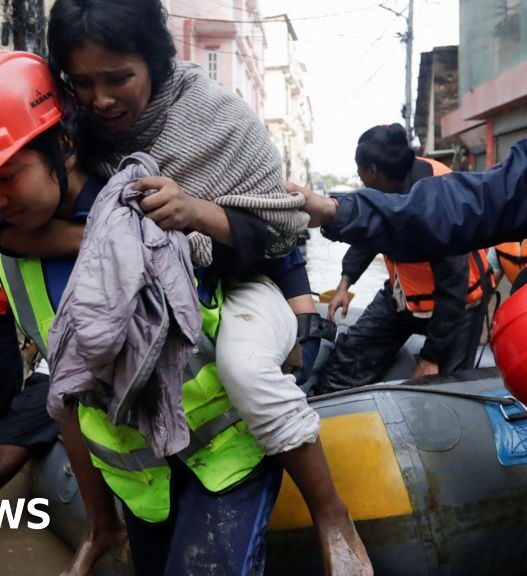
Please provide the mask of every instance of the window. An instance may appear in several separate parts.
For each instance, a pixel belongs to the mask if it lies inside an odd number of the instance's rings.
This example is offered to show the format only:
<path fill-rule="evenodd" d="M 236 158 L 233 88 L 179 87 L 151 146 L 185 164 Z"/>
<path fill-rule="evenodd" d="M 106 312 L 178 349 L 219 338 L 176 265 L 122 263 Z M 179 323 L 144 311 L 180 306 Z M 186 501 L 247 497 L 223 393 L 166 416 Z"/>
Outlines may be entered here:
<path fill-rule="evenodd" d="M 217 81 L 218 79 L 218 51 L 208 51 L 208 74 L 210 79 Z"/>
<path fill-rule="evenodd" d="M 525 2 L 521 0 L 464 0 L 459 3 L 460 15 L 460 36 L 461 40 L 459 51 L 459 85 L 461 94 L 475 88 L 519 64 L 527 59 L 527 12 L 524 7 Z"/>

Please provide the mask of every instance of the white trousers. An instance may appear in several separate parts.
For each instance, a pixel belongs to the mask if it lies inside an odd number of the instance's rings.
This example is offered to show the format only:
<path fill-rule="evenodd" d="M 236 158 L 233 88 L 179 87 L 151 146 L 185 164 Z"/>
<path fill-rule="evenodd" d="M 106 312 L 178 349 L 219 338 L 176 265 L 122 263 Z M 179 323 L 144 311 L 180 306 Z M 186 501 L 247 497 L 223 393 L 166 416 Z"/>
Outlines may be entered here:
<path fill-rule="evenodd" d="M 320 425 L 318 414 L 308 405 L 305 395 L 297 385 L 293 375 L 282 373 L 281 367 L 295 343 L 297 331 L 297 322 L 294 313 L 275 284 L 265 276 L 254 281 L 241 283 L 227 291 L 221 314 L 221 320 L 216 347 L 216 358 L 218 373 L 231 401 L 266 454 L 271 455 L 291 450 L 307 443 L 314 443 L 318 436 Z"/>

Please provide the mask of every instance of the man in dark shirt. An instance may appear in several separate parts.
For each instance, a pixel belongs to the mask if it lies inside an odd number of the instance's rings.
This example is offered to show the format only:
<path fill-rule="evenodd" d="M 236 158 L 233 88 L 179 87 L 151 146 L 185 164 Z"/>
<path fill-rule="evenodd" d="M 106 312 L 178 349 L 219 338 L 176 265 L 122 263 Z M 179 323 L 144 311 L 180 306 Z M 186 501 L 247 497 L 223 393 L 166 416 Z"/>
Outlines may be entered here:
<path fill-rule="evenodd" d="M 441 254 L 434 254 L 433 258 L 412 265 L 385 257 L 390 277 L 356 323 L 340 336 L 320 376 L 315 392 L 322 393 L 369 384 L 378 381 L 394 359 L 398 351 L 412 334 L 422 334 L 427 337 L 420 352 L 414 376 L 423 376 L 449 372 L 473 366 L 480 337 L 486 302 L 480 271 L 475 258 L 479 258 L 483 269 L 487 267 L 484 255 L 468 255 L 445 257 Z M 416 158 L 414 152 L 408 145 L 404 128 L 398 124 L 375 126 L 361 136 L 357 145 L 356 159 L 359 176 L 367 186 L 388 194 L 407 193 L 415 182 L 450 171 L 447 167 L 430 159 Z M 349 249 L 343 261 L 342 279 L 329 308 L 330 319 L 338 307 L 347 305 L 347 288 L 357 281 L 377 254 L 376 249 L 364 246 Z"/>

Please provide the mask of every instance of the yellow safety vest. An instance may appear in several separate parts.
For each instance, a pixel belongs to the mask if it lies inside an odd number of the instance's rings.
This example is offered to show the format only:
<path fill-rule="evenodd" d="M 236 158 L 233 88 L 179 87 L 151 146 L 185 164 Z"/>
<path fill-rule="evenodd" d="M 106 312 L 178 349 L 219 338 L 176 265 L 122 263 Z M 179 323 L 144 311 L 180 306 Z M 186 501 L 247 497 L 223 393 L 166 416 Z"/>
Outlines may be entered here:
<path fill-rule="evenodd" d="M 213 305 L 207 307 L 202 305 L 203 323 L 201 340 L 185 370 L 183 388 L 183 404 L 191 438 L 189 446 L 178 455 L 209 491 L 218 492 L 226 490 L 247 477 L 263 458 L 264 454 L 231 404 L 216 371 L 213 339 L 219 326 L 222 301 L 222 287 L 218 286 Z M 167 518 L 170 510 L 170 469 L 165 459 L 156 457 L 138 430 L 124 425 L 113 425 L 104 410 L 79 405 L 79 418 L 81 430 L 88 443 L 93 464 L 100 470 L 109 486 L 127 505 L 136 516 L 151 522 L 161 522 Z M 0 256 L 0 277 L 19 325 L 27 335 L 35 340 L 40 351 L 46 356 L 47 332 L 53 321 L 54 312 L 49 300 L 41 263 L 39 259 L 18 259 Z"/>

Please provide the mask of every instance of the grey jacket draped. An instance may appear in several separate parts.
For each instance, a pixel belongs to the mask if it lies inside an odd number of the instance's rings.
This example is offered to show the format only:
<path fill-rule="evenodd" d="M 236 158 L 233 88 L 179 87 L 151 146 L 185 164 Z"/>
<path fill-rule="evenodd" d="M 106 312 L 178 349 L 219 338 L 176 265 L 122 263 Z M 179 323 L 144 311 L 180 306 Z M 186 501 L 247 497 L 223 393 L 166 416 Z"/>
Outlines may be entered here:
<path fill-rule="evenodd" d="M 138 203 L 145 194 L 132 190 L 133 183 L 141 178 L 159 173 L 156 163 L 147 154 L 137 154 L 135 160 L 125 159 L 122 170 L 112 178 L 100 193 L 90 212 L 80 252 L 61 301 L 48 341 L 51 383 L 47 409 L 54 418 L 60 419 L 72 398 L 106 410 L 114 424 L 128 424 L 138 428 L 159 457 L 174 454 L 188 445 L 189 434 L 183 410 L 181 392 L 183 370 L 199 336 L 201 317 L 188 244 L 185 234 L 175 231 L 163 232 L 151 219 L 144 217 Z"/>

